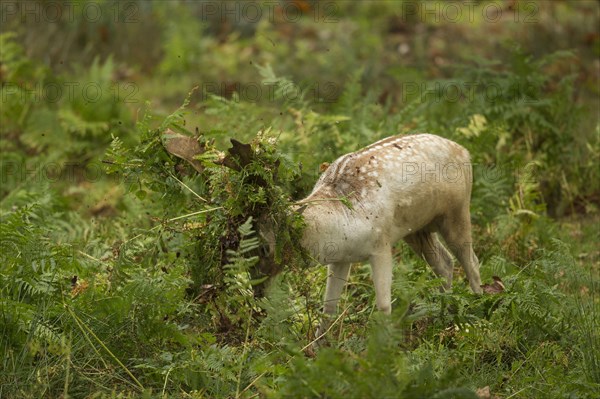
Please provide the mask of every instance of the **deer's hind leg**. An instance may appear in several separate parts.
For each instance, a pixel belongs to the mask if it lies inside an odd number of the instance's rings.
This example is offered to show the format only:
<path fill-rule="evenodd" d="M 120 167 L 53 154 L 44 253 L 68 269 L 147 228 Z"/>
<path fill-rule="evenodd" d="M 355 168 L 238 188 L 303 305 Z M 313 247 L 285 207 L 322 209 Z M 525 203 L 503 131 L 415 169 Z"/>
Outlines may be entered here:
<path fill-rule="evenodd" d="M 420 231 L 404 238 L 405 241 L 417 255 L 425 259 L 437 275 L 445 280 L 443 287 L 444 290 L 450 290 L 452 285 L 453 271 L 453 265 L 452 258 L 450 254 L 440 241 L 435 232 Z"/>
<path fill-rule="evenodd" d="M 472 243 L 470 213 L 467 206 L 452 212 L 450 212 L 444 216 L 440 224 L 440 232 L 450 250 L 457 258 L 464 270 L 469 281 L 470 286 L 473 292 L 478 293 L 482 293 L 481 282 L 479 270 L 479 262 L 473 250 Z"/>

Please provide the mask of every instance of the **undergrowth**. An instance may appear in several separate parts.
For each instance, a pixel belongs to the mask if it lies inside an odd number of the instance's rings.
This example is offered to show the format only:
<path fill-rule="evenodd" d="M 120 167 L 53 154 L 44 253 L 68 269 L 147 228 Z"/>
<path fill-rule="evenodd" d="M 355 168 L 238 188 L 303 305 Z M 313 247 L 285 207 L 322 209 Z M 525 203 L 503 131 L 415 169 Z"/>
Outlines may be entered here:
<path fill-rule="evenodd" d="M 129 106 L 111 89 L 125 68 L 113 57 L 92 57 L 87 68 L 53 68 L 29 55 L 14 33 L 0 34 L 1 95 L 0 276 L 0 398 L 126 398 L 141 397 L 224 398 L 594 398 L 600 389 L 600 307 L 597 241 L 600 142 L 597 118 L 579 99 L 590 94 L 582 82 L 581 55 L 576 51 L 535 51 L 506 39 L 494 48 L 499 58 L 457 56 L 452 64 L 426 68 L 394 65 L 402 32 L 421 29 L 413 22 L 402 24 L 386 14 L 393 4 L 347 3 L 340 5 L 342 22 L 318 33 L 305 18 L 293 32 L 277 24 L 263 24 L 221 37 L 182 8 L 156 4 L 153 16 L 165 33 L 156 47 L 165 50 L 152 79 L 141 84 L 146 93 L 162 93 L 156 102 Z M 324 163 L 388 135 L 432 132 L 459 142 L 471 151 L 474 170 L 472 209 L 474 248 L 481 262 L 482 280 L 501 284 L 494 294 L 472 295 L 458 268 L 453 292 L 439 293 L 440 279 L 401 243 L 395 249 L 392 317 L 382 317 L 375 309 L 369 265 L 354 265 L 336 317 L 327 335 L 329 346 L 314 350 L 315 331 L 320 319 L 326 271 L 298 246 L 304 220 L 290 209 L 310 191 Z M 235 91 L 220 95 L 193 86 L 221 73 L 235 75 L 273 90 L 270 101 L 248 101 Z M 54 100 L 36 95 L 35 86 L 74 81 L 94 83 L 111 95 L 91 104 L 81 93 Z M 436 38 L 435 23 L 409 43 L 417 64 L 424 61 L 423 35 Z M 436 89 L 484 81 L 460 99 L 450 99 Z M 317 92 L 312 79 L 340 78 L 344 81 L 333 93 Z M 426 86 L 429 96 L 397 94 L 405 81 Z M 376 32 L 368 29 L 362 12 L 385 24 Z M 270 36 L 295 44 L 273 46 Z M 348 43 L 349 32 L 360 38 Z"/>

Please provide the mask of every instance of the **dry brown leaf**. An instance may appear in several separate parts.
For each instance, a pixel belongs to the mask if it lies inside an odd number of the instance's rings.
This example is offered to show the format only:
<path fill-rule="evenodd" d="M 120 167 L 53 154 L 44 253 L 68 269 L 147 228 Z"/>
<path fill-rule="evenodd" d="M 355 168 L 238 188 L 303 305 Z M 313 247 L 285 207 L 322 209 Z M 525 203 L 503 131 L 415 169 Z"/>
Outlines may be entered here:
<path fill-rule="evenodd" d="M 326 172 L 325 171 L 330 165 L 330 163 L 326 162 L 324 162 L 320 164 L 319 169 L 320 173 Z"/>
<path fill-rule="evenodd" d="M 476 392 L 477 396 L 481 399 L 491 399 L 491 395 L 490 388 L 489 386 L 485 386 L 487 387 L 480 388 L 476 390 Z"/>
<path fill-rule="evenodd" d="M 201 154 L 205 151 L 202 145 L 194 138 L 177 133 L 168 128 L 162 135 L 162 144 L 169 153 L 187 161 L 193 168 L 199 172 L 203 172 L 203 167 L 200 161 L 199 161 L 194 157 Z"/>
<path fill-rule="evenodd" d="M 254 154 L 253 153 L 251 145 L 242 143 L 234 139 L 230 139 L 231 144 L 234 146 L 228 149 L 228 154 L 219 160 L 214 163 L 222 165 L 234 170 L 239 171 L 251 162 Z"/>
<path fill-rule="evenodd" d="M 485 293 L 492 294 L 497 294 L 501 293 L 505 291 L 505 287 L 501 279 L 497 276 L 493 276 L 493 278 L 494 282 L 491 284 L 487 284 L 481 285 L 481 287 Z"/>
<path fill-rule="evenodd" d="M 71 297 L 75 297 L 80 294 L 87 290 L 88 286 L 89 288 L 89 284 L 87 281 L 83 280 L 78 280 L 80 281 L 74 280 L 76 281 L 72 286 L 71 293 Z"/>
<path fill-rule="evenodd" d="M 492 395 L 491 391 L 489 386 L 485 386 L 485 387 L 477 389 L 476 392 L 477 396 L 481 399 L 501 399 L 501 397 L 495 394 Z"/>

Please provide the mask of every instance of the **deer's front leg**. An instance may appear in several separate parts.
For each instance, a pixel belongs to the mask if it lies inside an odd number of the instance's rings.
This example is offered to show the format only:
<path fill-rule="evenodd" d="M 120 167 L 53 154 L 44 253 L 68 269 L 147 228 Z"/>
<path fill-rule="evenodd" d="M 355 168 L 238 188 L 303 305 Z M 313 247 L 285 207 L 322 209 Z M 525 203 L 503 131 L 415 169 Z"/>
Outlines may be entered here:
<path fill-rule="evenodd" d="M 336 263 L 328 265 L 328 275 L 323 309 L 324 313 L 324 318 L 317 331 L 317 338 L 328 329 L 331 322 L 331 316 L 335 314 L 337 310 L 337 306 L 338 302 L 348 278 L 350 267 L 350 263 Z"/>
<path fill-rule="evenodd" d="M 342 292 L 348 278 L 350 267 L 350 263 L 329 264 L 329 270 L 324 301 L 324 313 L 328 315 L 332 315 L 336 313 L 337 309 L 337 305 Z"/>
<path fill-rule="evenodd" d="M 372 277 L 375 289 L 377 306 L 379 310 L 385 314 L 391 314 L 391 298 L 392 268 L 393 264 L 390 244 L 381 247 L 372 255 L 370 260 L 372 271 Z"/>

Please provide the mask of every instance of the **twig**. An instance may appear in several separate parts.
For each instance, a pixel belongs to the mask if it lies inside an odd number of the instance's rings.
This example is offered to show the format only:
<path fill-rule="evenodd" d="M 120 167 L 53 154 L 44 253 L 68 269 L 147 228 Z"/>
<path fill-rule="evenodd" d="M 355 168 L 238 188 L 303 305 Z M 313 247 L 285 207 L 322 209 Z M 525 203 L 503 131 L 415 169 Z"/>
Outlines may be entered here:
<path fill-rule="evenodd" d="M 307 204 L 320 202 L 335 201 L 343 202 L 348 201 L 348 199 L 345 195 L 344 197 L 328 198 L 316 199 L 308 201 L 301 201 L 295 202 L 291 204 L 292 206 L 297 205 L 305 205 Z M 349 193 L 352 194 L 354 193 Z"/>
<path fill-rule="evenodd" d="M 176 217 L 167 220 L 170 222 L 184 218 L 193 216 L 209 212 L 216 210 L 223 209 L 222 205 L 221 207 L 217 207 L 203 210 Z"/>
<path fill-rule="evenodd" d="M 102 264 L 104 263 L 103 261 L 92 256 L 80 250 L 77 251 L 77 252 L 84 256 L 89 258 L 90 259 Z"/>
<path fill-rule="evenodd" d="M 321 338 L 325 336 L 333 327 L 337 322 L 341 320 L 341 318 L 345 315 L 349 308 L 349 306 L 344 309 L 344 310 L 331 324 L 326 331 L 321 334 L 308 344 L 304 346 L 301 350 L 302 351 L 303 351 L 319 340 Z"/>
<path fill-rule="evenodd" d="M 167 396 L 165 394 L 166 388 L 168 381 L 169 376 L 171 372 L 173 369 L 173 367 L 170 367 L 165 377 L 165 380 L 163 386 L 161 397 L 163 398 L 167 398 Z"/>
<path fill-rule="evenodd" d="M 237 397 L 239 397 L 239 395 L 241 395 L 245 392 L 251 387 L 261 378 L 269 371 L 265 371 L 260 374 L 247 386 L 241 391 Z"/>
<path fill-rule="evenodd" d="M 209 202 L 198 194 L 183 182 L 170 172 L 169 173 L 172 178 L 173 178 L 193 194 L 199 199 L 205 202 Z"/>
<path fill-rule="evenodd" d="M 243 352 L 240 361 L 242 362 L 246 360 L 246 356 L 248 344 L 248 341 L 250 333 L 250 321 L 251 313 L 252 311 L 250 309 L 250 316 L 247 321 L 247 326 L 245 339 Z M 236 388 L 236 399 L 239 399 L 241 394 L 245 391 L 248 387 L 241 392 L 240 391 L 240 387 L 241 379 L 243 368 L 243 364 L 244 363 L 240 364 L 238 374 Z"/>
<path fill-rule="evenodd" d="M 331 324 L 327 330 L 305 346 L 300 350 L 302 352 L 328 333 L 339 320 L 345 315 L 349 308 L 350 307 L 346 307 L 343 311 Z M 238 396 L 241 395 L 249 389 L 261 378 L 271 370 L 267 370 L 260 374 L 241 391 Z M 285 363 L 288 364 L 292 360 L 291 358 Z"/>
<path fill-rule="evenodd" d="M 509 399 L 517 395 L 527 389 L 531 387 L 527 386 L 528 387 L 525 387 L 505 398 L 508 399 Z"/>
<path fill-rule="evenodd" d="M 137 164 L 124 162 L 117 162 L 110 160 L 106 159 L 102 159 L 101 162 L 102 163 L 111 165 L 128 166 L 138 166 Z"/>
<path fill-rule="evenodd" d="M 92 330 L 82 322 L 69 306 L 65 303 L 64 305 L 76 322 L 81 330 L 85 331 L 93 337 L 100 345 L 110 356 L 114 360 L 118 363 L 118 364 L 129 376 L 136 384 L 139 390 L 142 392 L 144 391 L 144 387 L 139 381 L 131 372 L 114 354 Z M 93 346 L 96 351 L 95 347 Z"/>

